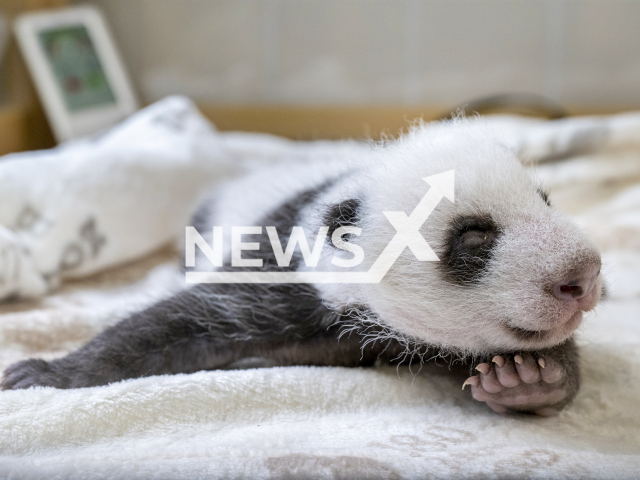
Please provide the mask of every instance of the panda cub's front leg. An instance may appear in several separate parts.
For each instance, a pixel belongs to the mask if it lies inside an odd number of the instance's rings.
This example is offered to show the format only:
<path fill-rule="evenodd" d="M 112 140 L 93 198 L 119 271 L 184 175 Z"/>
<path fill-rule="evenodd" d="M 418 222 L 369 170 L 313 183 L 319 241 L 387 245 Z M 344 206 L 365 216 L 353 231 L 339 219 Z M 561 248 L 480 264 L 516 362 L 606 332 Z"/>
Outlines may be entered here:
<path fill-rule="evenodd" d="M 578 353 L 574 341 L 571 339 L 560 346 L 545 350 L 494 356 L 491 361 L 478 364 L 475 369 L 479 374 L 469 377 L 462 386 L 470 385 L 473 398 L 486 404 L 497 413 L 513 412 L 534 413 L 543 416 L 557 415 L 559 411 L 572 401 L 579 389 L 580 377 Z"/>

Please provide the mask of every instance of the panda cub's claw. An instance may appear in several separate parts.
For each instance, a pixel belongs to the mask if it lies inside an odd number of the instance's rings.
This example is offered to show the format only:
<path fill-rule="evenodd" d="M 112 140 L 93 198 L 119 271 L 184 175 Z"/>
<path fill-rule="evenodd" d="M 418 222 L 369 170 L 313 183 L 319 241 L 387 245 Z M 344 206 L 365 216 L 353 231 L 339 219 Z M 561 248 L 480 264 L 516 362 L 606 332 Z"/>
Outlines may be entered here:
<path fill-rule="evenodd" d="M 564 367 L 552 357 L 543 357 L 535 358 L 529 352 L 512 356 L 495 356 L 490 363 L 482 363 L 476 366 L 477 375 L 469 377 L 464 383 L 462 389 L 470 385 L 473 399 L 484 402 L 493 410 L 498 413 L 517 412 L 527 412 L 545 416 L 556 415 L 567 402 L 569 393 L 565 380 L 567 376 Z"/>

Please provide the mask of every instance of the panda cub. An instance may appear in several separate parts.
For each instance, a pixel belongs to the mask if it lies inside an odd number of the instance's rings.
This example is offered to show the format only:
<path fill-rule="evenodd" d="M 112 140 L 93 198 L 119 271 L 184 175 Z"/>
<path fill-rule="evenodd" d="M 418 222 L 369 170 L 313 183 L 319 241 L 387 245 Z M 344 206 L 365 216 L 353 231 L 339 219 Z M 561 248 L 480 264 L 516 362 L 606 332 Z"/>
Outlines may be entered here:
<path fill-rule="evenodd" d="M 578 390 L 580 377 L 577 350 L 572 337 L 585 312 L 594 309 L 602 291 L 600 253 L 571 220 L 551 206 L 545 193 L 521 164 L 515 153 L 496 139 L 490 127 L 482 123 L 461 119 L 417 126 L 397 140 L 377 145 L 355 144 L 337 149 L 335 158 L 281 163 L 265 167 L 218 188 L 194 215 L 192 226 L 212 246 L 216 226 L 222 234 L 221 266 L 195 246 L 186 272 L 290 272 L 368 272 L 401 231 L 405 233 L 393 263 L 379 282 L 199 283 L 123 320 L 66 357 L 47 362 L 38 358 L 17 363 L 5 370 L 2 389 L 19 389 L 37 385 L 70 388 L 102 385 L 128 378 L 209 370 L 293 365 L 370 366 L 378 363 L 403 364 L 449 360 L 451 375 L 460 375 L 463 388 L 469 385 L 472 397 L 498 412 L 514 411 L 553 415 L 570 402 Z M 425 221 L 407 233 L 413 212 L 433 188 L 422 180 L 453 170 L 456 194 L 434 200 Z M 254 226 L 239 237 L 233 227 Z M 245 242 L 242 250 L 231 246 L 232 240 Z"/>

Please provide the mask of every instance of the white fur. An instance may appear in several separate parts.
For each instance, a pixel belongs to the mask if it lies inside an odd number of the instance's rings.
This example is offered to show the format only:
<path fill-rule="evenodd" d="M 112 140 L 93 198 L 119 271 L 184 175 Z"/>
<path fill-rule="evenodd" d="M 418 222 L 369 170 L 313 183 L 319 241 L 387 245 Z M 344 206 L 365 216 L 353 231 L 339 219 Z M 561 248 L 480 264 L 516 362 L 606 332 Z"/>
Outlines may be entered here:
<path fill-rule="evenodd" d="M 315 161 L 286 163 L 260 170 L 221 188 L 214 211 L 214 224 L 226 227 L 258 225 L 263 216 L 300 192 L 321 184 L 331 178 L 338 178 L 337 183 L 324 191 L 314 203 L 303 210 L 303 225 L 311 243 L 323 221 L 322 214 L 330 204 L 355 197 L 362 201 L 364 216 L 361 235 L 352 241 L 364 249 L 366 256 L 359 270 L 368 269 L 396 233 L 382 212 L 399 210 L 410 214 L 429 188 L 421 178 L 455 169 L 455 204 L 443 199 L 422 228 L 421 233 L 435 251 L 441 255 L 451 220 L 459 215 L 491 215 L 502 231 L 488 272 L 479 286 L 458 286 L 444 279 L 435 262 L 419 262 L 407 248 L 380 284 L 325 284 L 316 286 L 327 303 L 340 310 L 359 305 L 370 306 L 377 318 L 364 321 L 378 321 L 404 335 L 452 350 L 473 353 L 497 350 L 544 348 L 560 343 L 569 337 L 580 321 L 578 310 L 595 307 L 601 288 L 582 304 L 559 300 L 548 293 L 553 284 L 567 280 L 577 269 L 599 268 L 600 257 L 596 248 L 567 216 L 546 205 L 537 191 L 539 185 L 522 166 L 512 148 L 507 148 L 496 138 L 493 126 L 480 120 L 458 119 L 452 122 L 418 125 L 400 139 L 384 145 L 341 144 L 334 154 Z M 317 270 L 341 270 L 330 263 L 334 252 L 326 246 Z M 508 326 L 549 333 L 525 340 L 515 336 Z"/>

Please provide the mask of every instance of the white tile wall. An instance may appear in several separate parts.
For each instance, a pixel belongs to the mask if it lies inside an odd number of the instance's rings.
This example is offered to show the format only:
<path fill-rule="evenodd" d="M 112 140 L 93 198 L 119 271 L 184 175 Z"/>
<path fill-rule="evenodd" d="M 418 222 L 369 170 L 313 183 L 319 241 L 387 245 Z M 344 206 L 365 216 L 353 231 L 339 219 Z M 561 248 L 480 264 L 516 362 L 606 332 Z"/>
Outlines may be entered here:
<path fill-rule="evenodd" d="M 564 45 L 564 58 L 562 64 L 562 89 L 560 93 L 569 103 L 588 99 L 590 103 L 603 104 L 623 104 L 630 101 L 640 106 L 640 2 L 631 0 L 623 1 L 567 1 Z"/>
<path fill-rule="evenodd" d="M 201 101 L 216 103 L 355 104 L 420 104 L 446 106 L 484 95 L 502 92 L 525 91 L 544 94 L 570 106 L 640 106 L 640 0 L 91 0 L 104 9 L 121 46 L 126 62 L 146 102 L 171 93 L 185 93 Z"/>
<path fill-rule="evenodd" d="M 313 1 L 285 0 L 279 3 L 277 22 L 272 28 L 276 33 L 274 62 L 275 66 L 271 89 L 271 99 L 278 102 L 313 103 L 342 102 L 361 103 L 400 103 L 403 99 L 405 28 L 405 2 L 394 2 L 387 0 L 335 0 Z"/>
<path fill-rule="evenodd" d="M 413 0 L 416 17 L 420 27 L 413 41 L 417 46 L 412 59 L 415 65 L 413 73 L 417 86 L 412 94 L 413 98 L 428 104 L 442 104 L 455 103 L 479 96 L 506 91 L 525 91 L 543 93 L 545 88 L 545 11 L 543 2 L 524 0 L 495 0 L 487 1 L 441 0 L 425 1 Z"/>

